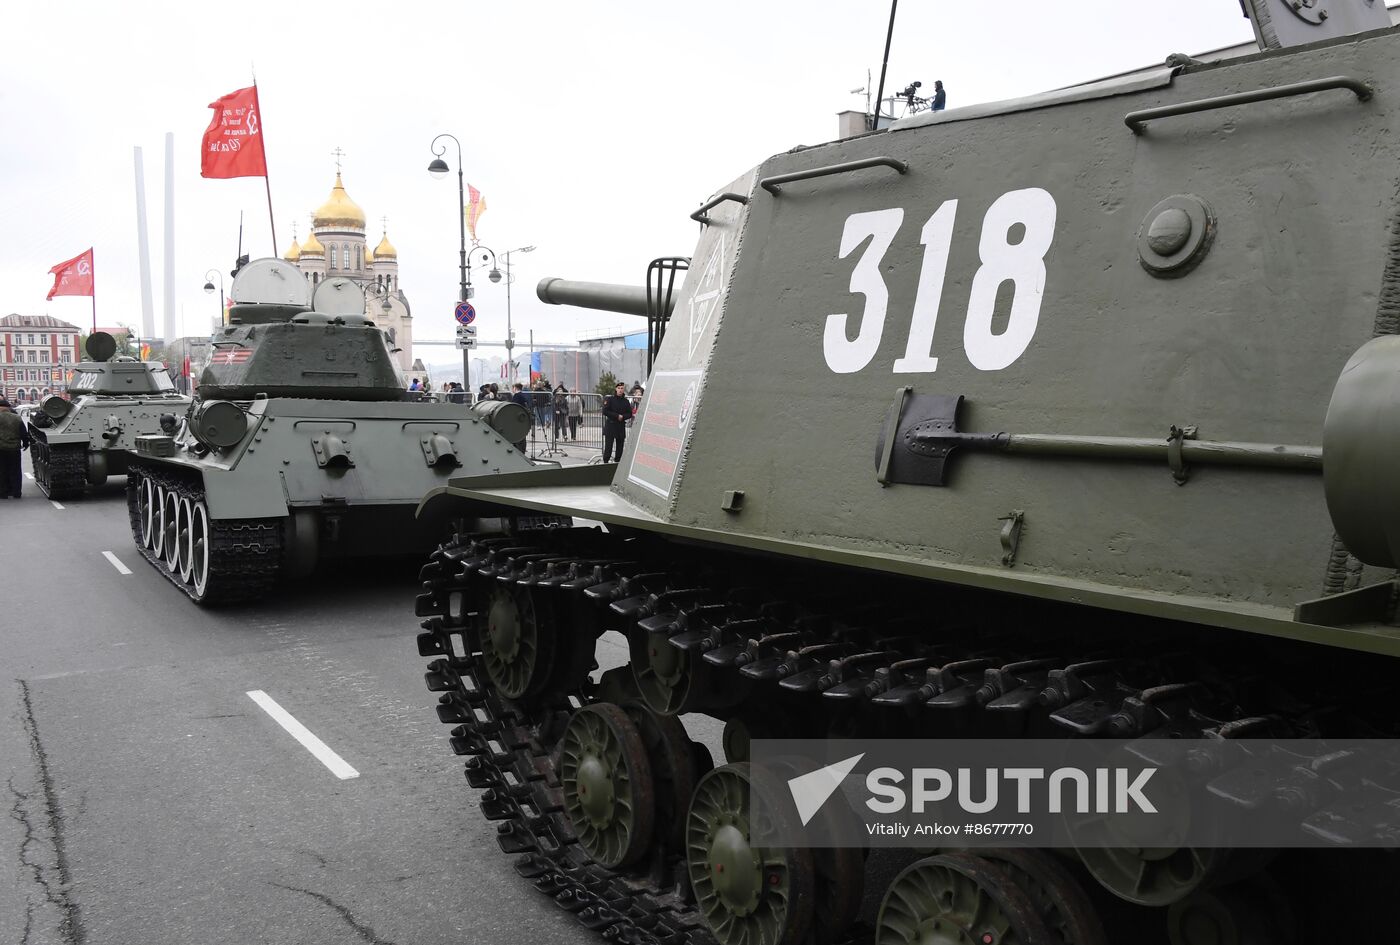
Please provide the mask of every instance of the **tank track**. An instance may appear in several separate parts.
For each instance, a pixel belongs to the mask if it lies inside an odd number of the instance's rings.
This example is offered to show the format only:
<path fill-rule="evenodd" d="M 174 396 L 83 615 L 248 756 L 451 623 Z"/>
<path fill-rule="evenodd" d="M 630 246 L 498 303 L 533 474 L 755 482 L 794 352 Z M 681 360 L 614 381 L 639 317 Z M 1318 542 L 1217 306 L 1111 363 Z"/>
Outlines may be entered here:
<path fill-rule="evenodd" d="M 152 549 L 142 542 L 137 496 L 141 481 L 147 479 L 195 502 L 204 502 L 202 483 L 197 476 L 146 464 L 133 463 L 127 475 L 127 503 L 134 544 L 146 560 L 163 576 L 193 600 L 205 606 L 241 603 L 262 598 L 277 580 L 283 557 L 283 519 L 209 520 L 210 538 L 209 580 L 205 594 L 200 598 L 192 583 L 183 581 L 179 573 L 170 570 L 163 558 L 157 557 Z"/>
<path fill-rule="evenodd" d="M 591 661 L 572 660 L 574 677 L 554 680 L 545 696 L 511 702 L 495 691 L 481 659 L 479 596 L 501 581 L 556 595 L 558 613 L 575 615 L 566 631 L 587 637 L 593 613 L 592 639 L 606 630 L 664 638 L 683 651 L 701 654 L 714 692 L 741 693 L 748 710 L 701 705 L 709 715 L 743 717 L 756 736 L 1001 737 L 1133 737 L 1150 732 L 1219 737 L 1374 737 L 1387 733 L 1386 683 L 1344 673 L 1320 677 L 1305 657 L 1296 668 L 1250 666 L 1251 639 L 1236 653 L 1182 645 L 1183 627 L 1155 627 L 1135 619 L 1125 633 L 1121 616 L 1039 606 L 1040 624 L 949 618 L 939 622 L 898 616 L 907 607 L 856 606 L 811 587 L 811 577 L 716 569 L 710 558 L 667 547 L 667 571 L 656 570 L 656 551 L 587 529 L 560 530 L 543 537 L 460 537 L 438 549 L 421 572 L 419 653 L 431 659 L 425 676 L 456 754 L 468 756 L 465 773 L 487 819 L 496 822 L 500 849 L 517 857 L 514 869 L 586 925 L 617 941 L 667 945 L 713 943 L 675 862 L 651 862 L 625 872 L 607 870 L 582 853 L 564 808 L 551 750 L 571 712 L 600 695 L 585 672 Z M 1314 806 L 1299 811 L 1299 822 L 1318 816 L 1345 843 L 1346 815 Z M 852 925 L 847 941 L 870 942 L 873 930 Z M 859 600 L 879 599 L 869 590 Z"/>
<path fill-rule="evenodd" d="M 31 427 L 31 454 L 35 483 L 49 499 L 58 500 L 80 496 L 84 493 L 87 483 L 87 447 L 85 443 L 50 445 L 42 433 Z"/>

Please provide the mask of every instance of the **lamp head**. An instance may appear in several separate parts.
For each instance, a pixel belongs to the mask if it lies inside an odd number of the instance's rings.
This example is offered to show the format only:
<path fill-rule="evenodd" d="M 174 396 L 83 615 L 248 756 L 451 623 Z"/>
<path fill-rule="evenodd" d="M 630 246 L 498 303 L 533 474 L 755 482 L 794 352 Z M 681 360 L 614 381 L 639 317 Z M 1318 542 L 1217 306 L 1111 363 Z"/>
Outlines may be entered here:
<path fill-rule="evenodd" d="M 215 287 L 211 281 L 206 281 L 202 289 L 207 293 L 212 293 L 215 291 Z"/>
<path fill-rule="evenodd" d="M 428 170 L 430 174 L 437 178 L 441 178 L 449 172 L 449 168 L 447 164 L 442 158 L 438 157 L 433 160 L 428 166 Z"/>
<path fill-rule="evenodd" d="M 502 272 L 497 268 L 493 268 L 488 274 L 489 280 L 493 283 L 499 283 L 502 278 Z"/>

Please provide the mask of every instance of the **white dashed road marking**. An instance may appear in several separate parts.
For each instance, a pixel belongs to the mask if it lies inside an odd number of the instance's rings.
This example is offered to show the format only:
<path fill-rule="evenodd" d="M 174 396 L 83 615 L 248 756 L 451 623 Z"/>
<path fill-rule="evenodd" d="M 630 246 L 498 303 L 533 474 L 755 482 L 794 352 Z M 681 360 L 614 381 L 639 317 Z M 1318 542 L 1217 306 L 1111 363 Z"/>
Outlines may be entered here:
<path fill-rule="evenodd" d="M 64 510 L 65 507 L 60 503 L 51 499 L 51 503 L 54 508 L 58 510 Z"/>
<path fill-rule="evenodd" d="M 121 575 L 129 575 L 133 572 L 128 568 L 110 551 L 103 551 L 102 554 Z"/>
<path fill-rule="evenodd" d="M 261 690 L 256 690 L 245 693 L 341 780 L 359 777 L 359 772 L 350 765 L 269 696 Z"/>

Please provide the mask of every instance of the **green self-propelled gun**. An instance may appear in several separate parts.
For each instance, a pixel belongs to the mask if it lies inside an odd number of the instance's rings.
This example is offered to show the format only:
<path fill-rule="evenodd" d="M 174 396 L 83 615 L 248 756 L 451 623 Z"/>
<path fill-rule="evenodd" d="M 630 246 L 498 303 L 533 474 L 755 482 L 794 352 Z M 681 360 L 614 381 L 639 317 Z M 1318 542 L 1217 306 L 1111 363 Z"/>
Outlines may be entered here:
<path fill-rule="evenodd" d="M 144 558 L 199 603 L 227 603 L 255 598 L 280 576 L 305 576 L 321 559 L 412 554 L 432 548 L 439 534 L 433 523 L 414 520 L 413 509 L 420 495 L 465 468 L 499 473 L 531 470 L 532 463 L 512 447 L 529 427 L 525 410 L 511 404 L 489 404 L 476 408 L 408 399 L 386 332 L 365 315 L 363 288 L 349 279 L 333 277 L 318 283 L 314 297 L 304 274 L 278 259 L 263 259 L 244 266 L 233 283 L 229 321 L 212 337 L 213 353 L 185 416 L 169 430 L 137 438 L 128 476 L 128 504 L 133 537 Z"/>
<path fill-rule="evenodd" d="M 1304 843 L 1400 842 L 1400 765 L 1330 750 L 1331 738 L 1400 735 L 1400 581 L 1400 39 L 1381 1 L 1247 0 L 1263 48 L 1192 59 L 1018 100 L 912 115 L 884 129 L 778 154 L 719 189 L 694 214 L 703 229 L 672 308 L 659 264 L 643 289 L 547 280 L 544 300 L 645 314 L 665 334 L 619 464 L 559 470 L 539 478 L 458 475 L 426 497 L 419 516 L 442 525 L 499 518 L 496 534 L 463 525 L 423 568 L 417 645 L 467 777 L 520 872 L 611 941 L 729 945 L 984 943 L 1235 945 L 1390 940 L 1397 926 L 1398 859 L 1380 850 L 1303 849 Z M 1155 828 L 1068 850 L 910 850 L 907 863 L 757 840 L 750 799 L 761 793 L 751 738 L 857 739 L 852 755 L 878 739 L 1122 739 L 1160 747 L 1177 738 L 1233 743 L 1264 736 L 1302 741 L 1285 762 L 1192 770 L 1232 818 L 1265 808 L 1280 819 L 1278 852 L 1191 845 Z M 723 721 L 725 763 L 713 768 L 681 720 Z M 594 520 L 606 528 L 512 529 L 543 514 Z M 1335 801 L 1351 783 L 1366 803 Z"/>

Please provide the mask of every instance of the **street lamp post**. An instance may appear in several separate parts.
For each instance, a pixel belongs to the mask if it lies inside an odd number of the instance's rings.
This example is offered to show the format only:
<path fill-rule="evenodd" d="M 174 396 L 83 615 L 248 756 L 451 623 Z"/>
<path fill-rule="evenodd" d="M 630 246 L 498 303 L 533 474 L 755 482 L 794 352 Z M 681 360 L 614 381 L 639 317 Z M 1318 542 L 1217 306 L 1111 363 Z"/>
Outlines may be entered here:
<path fill-rule="evenodd" d="M 214 331 L 222 327 L 225 312 L 224 303 L 225 298 L 222 272 L 215 269 L 211 269 L 206 272 L 206 282 L 203 287 L 205 293 L 212 293 L 216 290 L 212 280 L 217 276 L 219 282 L 218 315 L 214 323 Z"/>
<path fill-rule="evenodd" d="M 435 159 L 428 166 L 429 173 L 438 178 L 445 176 L 451 170 L 443 159 L 447 149 L 445 144 L 439 147 L 438 142 L 445 137 L 452 140 L 457 147 L 459 187 L 459 256 L 460 260 L 459 277 L 459 301 L 467 301 L 470 297 L 468 266 L 465 231 L 465 194 L 462 158 L 460 142 L 453 135 L 445 133 L 435 137 L 430 146 Z M 464 383 L 469 379 L 469 369 L 470 349 L 463 349 L 463 361 Z"/>
<path fill-rule="evenodd" d="M 508 373 L 513 380 L 514 368 L 512 354 L 514 343 L 514 338 L 511 320 L 511 286 L 512 282 L 510 256 L 515 253 L 528 253 L 537 249 L 533 244 L 508 251 L 502 254 L 505 261 L 505 276 L 507 292 L 507 330 L 506 343 L 508 367 Z M 493 270 L 490 276 L 492 282 L 499 282 L 501 277 L 499 270 Z"/>

